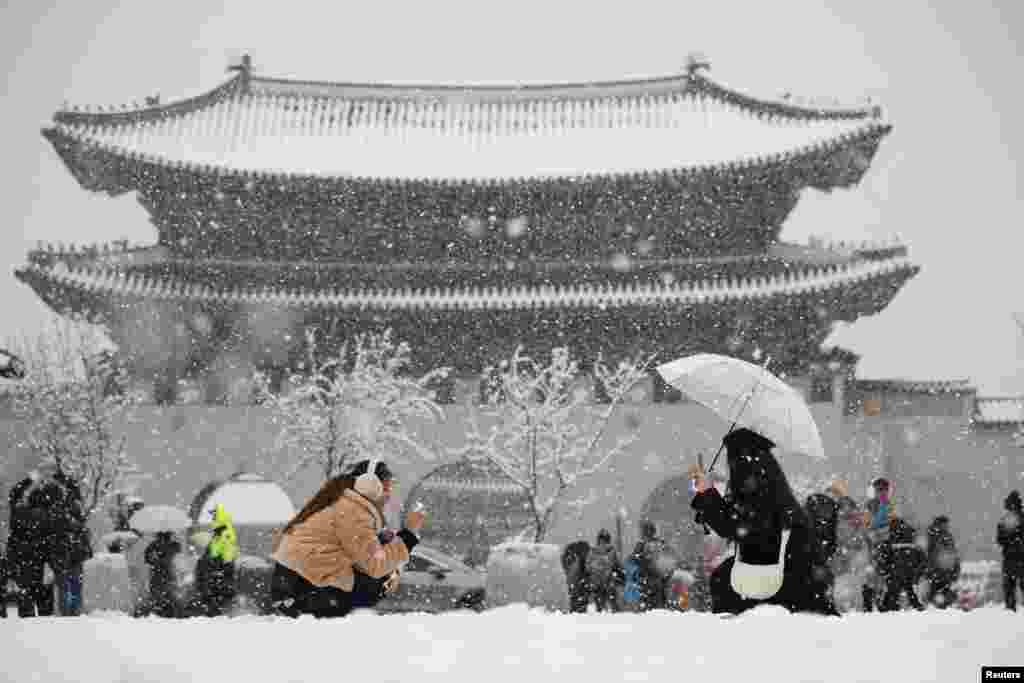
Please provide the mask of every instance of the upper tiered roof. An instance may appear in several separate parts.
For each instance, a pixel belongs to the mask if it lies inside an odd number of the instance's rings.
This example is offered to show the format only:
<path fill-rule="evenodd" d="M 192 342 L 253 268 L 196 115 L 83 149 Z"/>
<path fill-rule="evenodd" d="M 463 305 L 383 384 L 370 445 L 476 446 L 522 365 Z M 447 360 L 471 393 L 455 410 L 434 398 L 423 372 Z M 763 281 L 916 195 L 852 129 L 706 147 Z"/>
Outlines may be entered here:
<path fill-rule="evenodd" d="M 53 125 L 44 131 L 80 179 L 89 173 L 78 158 L 81 148 L 172 166 L 194 166 L 224 173 L 286 174 L 327 178 L 373 178 L 434 181 L 484 181 L 620 175 L 653 171 L 711 169 L 728 164 L 754 164 L 832 150 L 861 150 L 865 169 L 877 142 L 890 128 L 879 106 L 823 106 L 753 98 L 714 82 L 694 64 L 683 75 L 633 80 L 543 85 L 489 86 L 427 86 L 300 81 L 254 76 L 247 58 L 236 76 L 200 97 L 120 111 L 66 109 L 55 113 Z"/>

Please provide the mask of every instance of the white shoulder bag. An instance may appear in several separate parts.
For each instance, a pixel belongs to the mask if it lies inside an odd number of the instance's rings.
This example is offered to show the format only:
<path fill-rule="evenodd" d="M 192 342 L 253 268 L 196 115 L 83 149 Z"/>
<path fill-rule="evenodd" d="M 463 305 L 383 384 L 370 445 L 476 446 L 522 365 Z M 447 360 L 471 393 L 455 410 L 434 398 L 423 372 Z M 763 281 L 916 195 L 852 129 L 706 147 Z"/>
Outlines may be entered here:
<path fill-rule="evenodd" d="M 781 589 L 784 578 L 784 571 L 785 553 L 791 529 L 783 529 L 782 533 L 778 560 L 777 564 L 758 565 L 742 562 L 738 542 L 736 548 L 736 555 L 731 574 L 731 586 L 736 593 L 745 599 L 764 600 L 771 598 Z"/>

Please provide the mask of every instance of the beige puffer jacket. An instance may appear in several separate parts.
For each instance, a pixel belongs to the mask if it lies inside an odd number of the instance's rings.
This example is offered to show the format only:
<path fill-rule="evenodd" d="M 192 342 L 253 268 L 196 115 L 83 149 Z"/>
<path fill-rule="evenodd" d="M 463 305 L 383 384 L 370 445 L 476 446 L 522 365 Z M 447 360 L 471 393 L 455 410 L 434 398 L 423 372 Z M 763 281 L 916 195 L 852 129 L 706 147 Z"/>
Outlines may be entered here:
<path fill-rule="evenodd" d="M 389 543 L 382 545 L 378 540 L 378 532 L 384 528 L 384 522 L 380 512 L 372 502 L 353 490 L 346 490 L 342 496 L 331 506 L 314 514 L 281 537 L 272 557 L 276 561 L 300 575 L 315 586 L 333 586 L 350 592 L 354 585 L 354 566 L 367 575 L 376 578 L 388 576 L 409 559 L 409 549 L 401 536 L 411 533 L 404 530 Z"/>

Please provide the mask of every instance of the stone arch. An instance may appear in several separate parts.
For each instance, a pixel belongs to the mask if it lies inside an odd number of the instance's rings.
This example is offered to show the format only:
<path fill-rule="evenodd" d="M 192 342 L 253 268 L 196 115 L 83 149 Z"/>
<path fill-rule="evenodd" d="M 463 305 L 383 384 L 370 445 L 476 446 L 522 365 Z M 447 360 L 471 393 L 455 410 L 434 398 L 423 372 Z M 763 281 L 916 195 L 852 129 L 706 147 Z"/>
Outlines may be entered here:
<path fill-rule="evenodd" d="M 225 480 L 211 481 L 199 490 L 190 504 L 188 514 L 193 531 L 203 529 L 209 523 L 211 507 L 222 502 L 232 516 L 242 554 L 270 557 L 273 544 L 273 534 L 290 520 L 297 511 L 291 499 L 279 484 L 256 474 L 238 473 Z"/>
<path fill-rule="evenodd" d="M 472 566 L 483 566 L 486 562 L 490 547 L 531 527 L 533 520 L 528 498 L 518 486 L 493 464 L 464 460 L 442 465 L 429 472 L 415 484 L 405 501 L 403 515 L 421 502 L 429 512 L 429 522 L 423 530 L 422 538 L 423 542 L 461 559 Z"/>

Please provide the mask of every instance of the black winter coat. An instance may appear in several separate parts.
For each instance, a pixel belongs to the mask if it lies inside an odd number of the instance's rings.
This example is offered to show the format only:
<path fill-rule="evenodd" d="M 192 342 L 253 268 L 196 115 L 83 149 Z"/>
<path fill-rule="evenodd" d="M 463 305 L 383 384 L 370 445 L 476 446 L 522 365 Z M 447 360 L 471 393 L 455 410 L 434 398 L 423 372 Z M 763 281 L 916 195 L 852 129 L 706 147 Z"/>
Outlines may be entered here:
<path fill-rule="evenodd" d="M 801 515 L 777 508 L 760 510 L 739 504 L 734 498 L 721 496 L 716 489 L 710 488 L 694 496 L 692 507 L 702 515 L 704 520 L 719 536 L 735 542 L 743 561 L 752 564 L 775 564 L 778 560 L 782 530 L 788 527 L 791 531 L 784 558 L 784 581 L 779 593 L 763 603 L 781 605 L 794 612 L 809 611 L 828 613 L 834 612 L 823 595 L 818 595 L 816 585 L 812 580 L 812 565 L 814 542 L 813 532 Z M 732 562 L 726 562 L 716 572 L 723 570 L 731 571 Z"/>
<path fill-rule="evenodd" d="M 27 478 L 18 483 L 10 493 L 11 524 L 8 542 L 8 557 L 12 567 L 47 563 L 58 573 L 91 557 L 92 549 L 83 511 L 81 493 L 75 482 L 59 472 L 52 479 L 40 481 Z"/>
<path fill-rule="evenodd" d="M 915 541 L 913 528 L 906 523 L 890 523 L 889 537 L 874 550 L 874 562 L 876 570 L 888 581 L 900 584 L 915 583 L 925 576 L 928 566 L 928 558 L 926 552 Z"/>
<path fill-rule="evenodd" d="M 927 573 L 929 580 L 935 583 L 952 584 L 959 578 L 961 570 L 960 558 L 955 543 L 953 535 L 945 525 L 933 525 L 928 528 Z"/>
<path fill-rule="evenodd" d="M 1024 564 L 1024 514 L 1016 510 L 1009 510 L 1002 517 L 997 527 L 997 541 L 1003 552 L 1004 560 L 1016 563 Z"/>
<path fill-rule="evenodd" d="M 176 539 L 158 536 L 155 540 L 148 545 L 144 553 L 144 560 L 150 568 L 150 591 L 152 595 L 159 596 L 170 595 L 174 593 L 177 583 L 175 575 L 174 562 L 175 557 L 182 552 L 182 546 Z"/>

